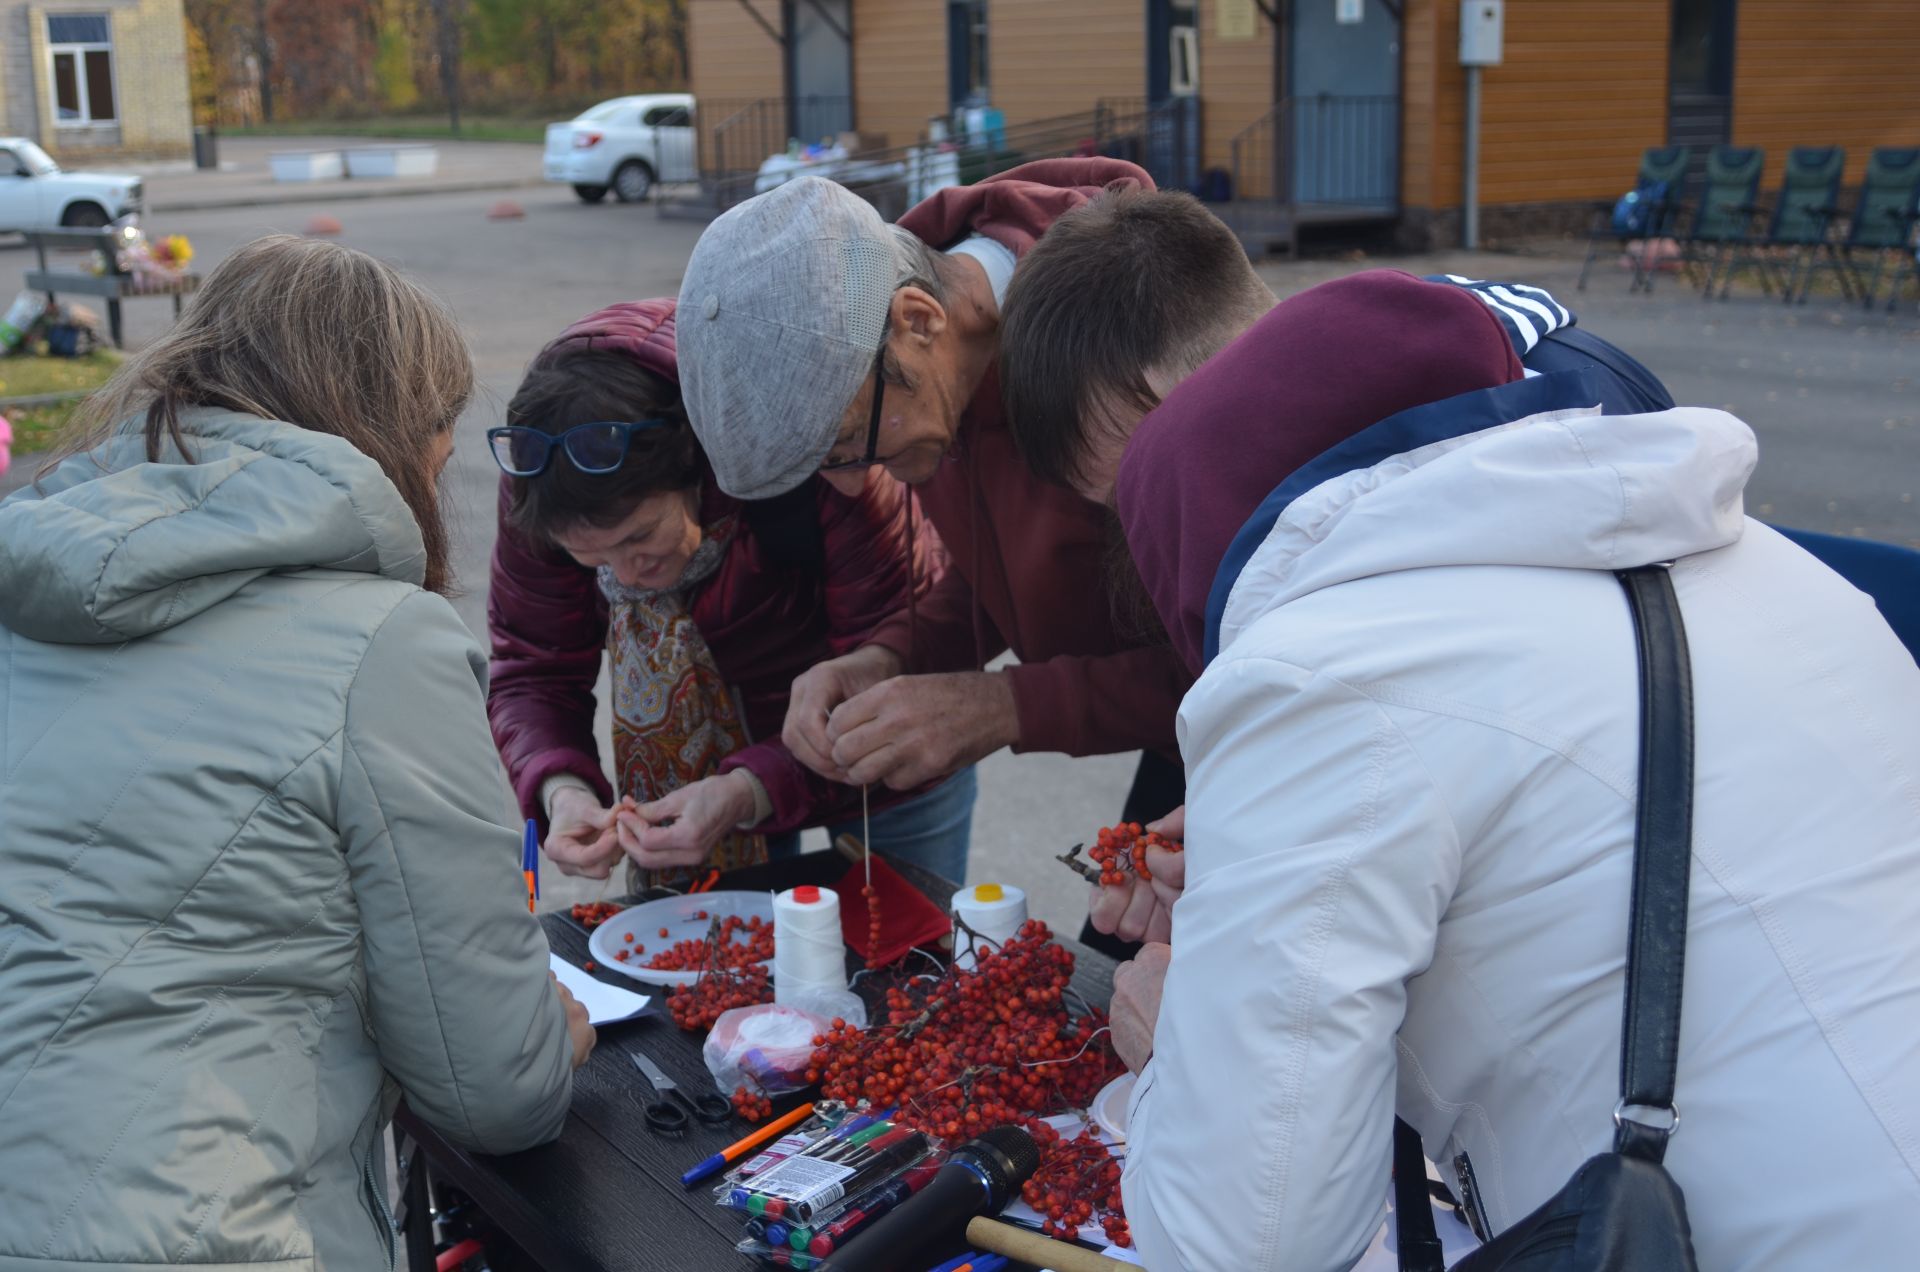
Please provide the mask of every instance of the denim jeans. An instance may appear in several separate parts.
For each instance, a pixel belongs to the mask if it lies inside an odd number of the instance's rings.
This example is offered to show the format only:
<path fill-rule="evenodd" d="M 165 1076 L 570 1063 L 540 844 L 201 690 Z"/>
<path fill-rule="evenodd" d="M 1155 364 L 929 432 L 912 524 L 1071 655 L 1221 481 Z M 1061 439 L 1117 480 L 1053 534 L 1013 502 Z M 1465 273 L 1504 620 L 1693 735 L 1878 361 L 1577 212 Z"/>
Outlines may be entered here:
<path fill-rule="evenodd" d="M 903 859 L 959 884 L 965 881 L 973 809 L 977 793 L 976 770 L 969 765 L 932 790 L 908 801 L 870 815 L 871 848 L 892 857 Z M 768 850 L 774 860 L 799 854 L 799 833 L 769 836 Z M 825 827 L 830 840 L 844 833 L 861 836 L 863 828 L 859 817 Z"/>

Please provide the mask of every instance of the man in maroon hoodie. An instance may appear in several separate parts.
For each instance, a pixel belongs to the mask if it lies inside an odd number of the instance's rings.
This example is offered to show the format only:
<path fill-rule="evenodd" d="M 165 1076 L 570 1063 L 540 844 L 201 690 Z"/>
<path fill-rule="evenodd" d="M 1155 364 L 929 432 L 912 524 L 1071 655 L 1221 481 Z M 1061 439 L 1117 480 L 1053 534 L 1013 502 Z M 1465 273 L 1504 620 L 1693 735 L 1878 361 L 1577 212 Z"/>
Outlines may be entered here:
<path fill-rule="evenodd" d="M 1035 162 L 975 186 L 941 192 L 888 227 L 864 201 L 838 185 L 810 177 L 792 182 L 727 212 L 707 230 L 689 263 L 680 299 L 680 368 L 688 412 L 723 490 L 743 498 L 768 498 L 820 471 L 835 484 L 855 484 L 876 465 L 913 485 L 954 566 L 925 597 L 882 624 L 861 650 L 818 665 L 796 682 L 783 737 L 800 760 L 836 780 L 910 788 L 1005 747 L 1082 755 L 1147 750 L 1127 816 L 1147 821 L 1181 802 L 1172 719 L 1188 675 L 1161 636 L 1121 630 L 1106 587 L 1114 526 L 1106 509 L 1035 477 L 1021 461 L 1002 418 L 998 380 L 999 308 L 1015 263 L 1060 215 L 1111 188 L 1152 188 L 1146 173 L 1123 161 L 1080 159 Z M 1009 647 L 1021 663 L 997 673 L 982 668 Z"/>

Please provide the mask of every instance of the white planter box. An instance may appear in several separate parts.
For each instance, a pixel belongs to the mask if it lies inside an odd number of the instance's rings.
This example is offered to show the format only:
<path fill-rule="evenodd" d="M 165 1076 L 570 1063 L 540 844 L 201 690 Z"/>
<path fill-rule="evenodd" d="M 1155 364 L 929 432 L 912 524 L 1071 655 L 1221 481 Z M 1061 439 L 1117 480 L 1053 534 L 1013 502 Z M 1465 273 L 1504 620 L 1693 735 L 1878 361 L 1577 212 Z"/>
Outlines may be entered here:
<path fill-rule="evenodd" d="M 347 176 L 357 179 L 430 176 L 437 170 L 437 148 L 431 145 L 393 145 L 351 148 L 344 153 Z"/>
<path fill-rule="evenodd" d="M 270 156 L 271 167 L 275 181 L 288 182 L 334 180 L 344 176 L 344 165 L 341 152 L 335 150 L 273 152 Z"/>

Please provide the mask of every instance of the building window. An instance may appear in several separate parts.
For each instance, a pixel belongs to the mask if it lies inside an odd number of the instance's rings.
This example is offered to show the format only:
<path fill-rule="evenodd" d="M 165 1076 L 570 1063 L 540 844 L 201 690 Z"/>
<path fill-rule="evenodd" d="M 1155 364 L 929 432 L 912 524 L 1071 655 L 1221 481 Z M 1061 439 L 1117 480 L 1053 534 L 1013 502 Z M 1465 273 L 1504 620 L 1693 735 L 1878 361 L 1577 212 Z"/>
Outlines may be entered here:
<path fill-rule="evenodd" d="M 46 16 L 53 113 L 58 126 L 83 126 L 118 122 L 114 83 L 112 46 L 108 16 L 63 14 Z"/>

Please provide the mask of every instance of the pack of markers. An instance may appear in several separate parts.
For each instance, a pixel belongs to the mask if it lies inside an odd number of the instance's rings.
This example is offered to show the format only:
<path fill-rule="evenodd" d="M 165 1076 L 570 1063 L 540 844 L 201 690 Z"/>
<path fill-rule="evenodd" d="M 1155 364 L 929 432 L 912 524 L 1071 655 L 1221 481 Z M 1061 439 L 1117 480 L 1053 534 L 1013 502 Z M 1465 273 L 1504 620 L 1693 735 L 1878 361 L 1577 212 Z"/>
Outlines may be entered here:
<path fill-rule="evenodd" d="M 744 1227 L 739 1250 L 779 1267 L 828 1270 L 831 1254 L 927 1184 L 946 1157 L 943 1148 L 925 1133 L 892 1123 L 892 1110 L 873 1112 L 834 1106 L 822 1110 L 728 1174 L 714 1189 L 715 1203 L 742 1214 Z"/>

